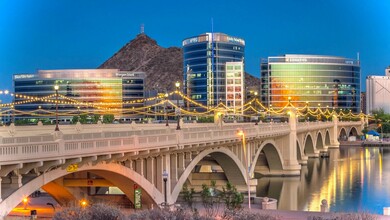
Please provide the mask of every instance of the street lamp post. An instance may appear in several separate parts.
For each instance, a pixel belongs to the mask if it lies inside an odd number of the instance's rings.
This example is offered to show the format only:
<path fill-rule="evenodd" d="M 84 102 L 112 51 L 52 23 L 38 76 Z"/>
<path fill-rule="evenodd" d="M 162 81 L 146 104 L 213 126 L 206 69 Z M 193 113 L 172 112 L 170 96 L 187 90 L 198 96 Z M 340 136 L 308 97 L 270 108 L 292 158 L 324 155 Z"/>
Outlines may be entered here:
<path fill-rule="evenodd" d="M 246 143 L 245 134 L 243 130 L 240 130 L 238 133 L 238 135 L 242 137 L 242 142 L 244 154 L 244 159 L 246 174 L 247 182 L 248 204 L 248 208 L 251 209 L 251 201 L 250 184 L 250 176 L 249 171 L 250 173 L 249 164 L 249 151 L 247 151 L 246 147 Z"/>
<path fill-rule="evenodd" d="M 176 130 L 181 130 L 180 125 L 180 112 L 179 103 L 179 99 L 178 97 L 180 96 L 177 96 L 177 112 L 176 110 L 177 118 L 177 126 Z M 177 94 L 179 94 L 180 82 L 177 81 L 175 84 L 177 92 Z"/>
<path fill-rule="evenodd" d="M 168 118 L 167 111 L 167 103 L 168 93 L 165 93 L 164 98 L 165 96 L 165 101 L 164 110 L 166 122 L 166 126 L 169 126 Z"/>
<path fill-rule="evenodd" d="M 383 140 L 383 123 L 379 123 L 381 124 L 377 125 L 381 128 L 380 139 L 382 142 Z"/>
<path fill-rule="evenodd" d="M 255 98 L 256 100 L 257 98 L 258 93 L 256 92 L 254 92 Z M 256 119 L 255 125 L 258 125 L 258 119 Z M 256 112 L 256 109 L 255 110 Z"/>
<path fill-rule="evenodd" d="M 167 205 L 167 187 L 168 173 L 165 169 L 163 172 L 164 189 L 164 200 L 165 204 L 163 205 Z"/>
<path fill-rule="evenodd" d="M 56 85 L 54 87 L 56 94 L 56 124 L 55 131 L 59 131 L 58 122 L 58 93 L 59 87 L 60 86 Z"/>

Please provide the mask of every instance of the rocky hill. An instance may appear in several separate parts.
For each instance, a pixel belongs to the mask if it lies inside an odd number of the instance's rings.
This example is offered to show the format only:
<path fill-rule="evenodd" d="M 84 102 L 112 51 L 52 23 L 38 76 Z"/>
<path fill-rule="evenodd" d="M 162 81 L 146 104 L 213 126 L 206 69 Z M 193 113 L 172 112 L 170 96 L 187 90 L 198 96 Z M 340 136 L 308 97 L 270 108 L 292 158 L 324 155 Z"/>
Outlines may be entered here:
<path fill-rule="evenodd" d="M 141 71 L 146 73 L 145 90 L 169 91 L 174 90 L 174 83 L 177 81 L 183 82 L 183 60 L 181 48 L 175 47 L 164 48 L 159 46 L 155 40 L 144 34 L 139 34 L 136 38 L 132 40 L 124 46 L 110 58 L 97 68 L 106 69 L 110 68 L 131 71 Z M 259 79 L 247 73 L 246 73 L 245 78 L 247 87 L 258 86 L 259 84 Z"/>

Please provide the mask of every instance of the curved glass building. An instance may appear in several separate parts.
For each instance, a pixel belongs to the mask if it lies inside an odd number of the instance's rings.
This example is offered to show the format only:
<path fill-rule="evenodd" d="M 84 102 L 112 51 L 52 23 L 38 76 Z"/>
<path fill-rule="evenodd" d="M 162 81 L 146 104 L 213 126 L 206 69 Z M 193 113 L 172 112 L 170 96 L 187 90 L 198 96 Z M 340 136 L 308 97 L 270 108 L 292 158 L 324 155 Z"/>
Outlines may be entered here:
<path fill-rule="evenodd" d="M 360 64 L 358 60 L 332 56 L 306 55 L 287 55 L 276 57 L 270 57 L 261 61 L 261 83 L 260 92 L 263 103 L 274 108 L 280 108 L 284 106 L 288 103 L 288 97 L 291 97 L 291 101 L 296 106 L 304 106 L 308 100 L 310 106 L 315 107 L 320 106 L 325 110 L 326 108 L 347 109 L 353 112 L 360 112 Z"/>
<path fill-rule="evenodd" d="M 244 59 L 245 41 L 240 38 L 231 36 L 221 33 L 206 33 L 183 40 L 182 44 L 183 48 L 184 88 L 184 93 L 190 98 L 207 106 L 215 106 L 221 101 L 228 105 L 238 105 L 242 103 L 244 80 Z M 235 97 L 228 100 L 226 91 L 228 86 L 232 87 L 232 91 L 236 91 L 236 94 L 229 94 L 229 97 Z M 230 73 L 235 77 L 227 79 L 226 72 L 227 68 L 238 71 Z"/>
<path fill-rule="evenodd" d="M 45 97 L 55 93 L 54 84 L 59 86 L 58 94 L 62 95 L 69 99 L 92 104 L 101 103 L 105 103 L 109 108 L 118 109 L 116 117 L 124 120 L 128 119 L 121 113 L 125 109 L 143 106 L 143 103 L 122 104 L 123 102 L 141 99 L 144 99 L 144 82 L 145 74 L 142 72 L 137 72 L 121 71 L 117 69 L 69 69 L 65 70 L 40 70 L 34 74 L 13 74 L 14 90 L 16 94 L 38 97 Z M 46 111 L 55 112 L 55 104 L 50 102 L 45 102 L 39 101 L 23 103 L 24 98 L 14 96 L 14 102 L 23 102 L 15 106 L 15 111 L 24 112 L 38 111 L 40 116 L 36 116 L 29 114 L 25 115 L 21 113 L 15 116 L 16 119 L 42 118 L 46 117 L 44 113 Z M 60 103 L 58 106 L 58 112 L 62 121 L 66 121 L 72 119 L 71 115 L 67 116 L 68 112 L 77 112 L 80 110 L 74 105 Z M 83 111 L 86 107 L 81 106 Z"/>

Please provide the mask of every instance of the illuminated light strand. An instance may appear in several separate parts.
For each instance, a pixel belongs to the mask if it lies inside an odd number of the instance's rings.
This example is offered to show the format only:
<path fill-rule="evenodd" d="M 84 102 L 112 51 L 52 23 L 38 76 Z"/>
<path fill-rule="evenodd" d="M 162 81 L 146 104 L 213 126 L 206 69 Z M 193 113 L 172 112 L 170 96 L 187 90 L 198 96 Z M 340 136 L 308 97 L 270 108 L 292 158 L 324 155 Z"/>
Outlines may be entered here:
<path fill-rule="evenodd" d="M 138 114 L 151 115 L 166 115 L 164 113 L 151 111 L 151 108 L 164 105 L 165 103 L 169 103 L 174 109 L 179 107 L 167 98 L 173 94 L 177 94 L 184 99 L 192 104 L 207 110 L 203 112 L 188 111 L 181 107 L 181 113 L 184 115 L 207 115 L 220 110 L 223 108 L 226 113 L 238 112 L 247 113 L 244 117 L 266 114 L 285 115 L 287 110 L 294 109 L 298 116 L 305 116 L 309 115 L 314 116 L 323 116 L 328 119 L 334 115 L 338 117 L 355 118 L 361 118 L 366 117 L 372 120 L 373 116 L 368 115 L 361 112 L 358 114 L 354 114 L 349 110 L 346 114 L 341 108 L 338 112 L 334 108 L 331 112 L 329 108 L 323 110 L 320 106 L 312 110 L 307 103 L 304 107 L 297 107 L 289 100 L 286 105 L 280 108 L 268 108 L 255 97 L 241 107 L 229 107 L 220 101 L 216 107 L 207 107 L 189 98 L 179 91 L 176 91 L 168 93 L 168 97 L 161 93 L 154 97 L 123 102 L 97 103 L 84 102 L 73 99 L 60 94 L 58 96 L 68 101 L 58 100 L 60 101 L 52 100 L 56 95 L 54 94 L 43 97 L 38 97 L 20 94 L 15 94 L 14 97 L 27 100 L 24 100 L 11 103 L 0 104 L 1 107 L 10 107 L 12 108 L 17 105 L 26 104 L 39 101 L 45 103 L 56 103 L 66 105 L 71 105 L 89 107 L 95 108 L 94 112 L 121 112 L 125 114 L 129 112 L 134 112 Z M 151 105 L 134 108 L 124 108 L 119 105 L 142 103 L 146 101 L 152 101 L 157 99 L 161 99 L 161 101 Z M 75 115 L 76 109 L 67 113 L 61 111 L 60 115 Z M 21 114 L 33 114 L 37 115 L 36 110 L 28 112 L 18 112 Z M 7 111 L 1 111 L 2 114 L 12 110 Z M 256 107 L 261 107 L 258 111 Z M 45 110 L 41 109 L 39 111 L 43 112 Z M 174 115 L 170 113 L 166 113 L 168 115 Z M 52 114 L 48 110 L 48 114 Z M 79 109 L 77 114 L 80 114 Z M 257 105 L 255 108 L 253 105 Z"/>

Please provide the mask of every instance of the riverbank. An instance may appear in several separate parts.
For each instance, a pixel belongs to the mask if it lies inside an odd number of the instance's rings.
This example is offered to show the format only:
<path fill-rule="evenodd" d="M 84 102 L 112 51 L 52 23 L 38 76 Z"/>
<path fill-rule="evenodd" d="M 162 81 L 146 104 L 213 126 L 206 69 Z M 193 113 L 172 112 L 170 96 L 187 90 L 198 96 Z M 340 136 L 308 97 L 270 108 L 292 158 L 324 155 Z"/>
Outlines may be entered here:
<path fill-rule="evenodd" d="M 54 207 L 56 211 L 62 210 L 58 205 L 53 198 L 47 195 L 43 195 L 43 196 L 32 198 L 30 196 L 27 206 L 25 206 L 21 203 L 10 213 L 11 214 L 4 219 L 8 220 L 25 219 L 30 219 L 30 214 L 31 210 L 37 210 L 37 219 L 51 219 L 55 212 Z M 334 219 L 336 215 L 338 215 L 341 213 L 325 212 L 319 212 L 297 211 L 273 210 L 262 210 L 254 204 L 252 206 L 251 212 L 275 217 L 281 220 L 298 220 L 317 219 L 314 217 L 320 217 L 324 219 Z M 375 216 L 377 220 L 390 220 L 390 216 L 376 215 L 370 215 Z M 195 205 L 201 214 L 204 211 L 202 204 L 198 203 Z M 123 209 L 121 210 L 127 215 L 133 212 L 135 210 Z M 243 204 L 245 210 L 248 210 L 246 204 Z M 48 205 L 50 202 L 55 206 Z"/>

